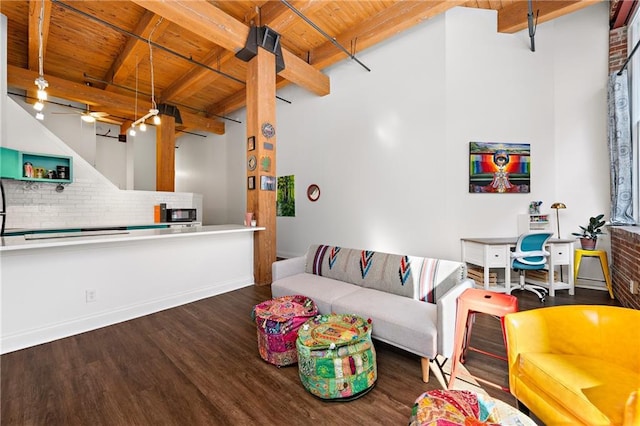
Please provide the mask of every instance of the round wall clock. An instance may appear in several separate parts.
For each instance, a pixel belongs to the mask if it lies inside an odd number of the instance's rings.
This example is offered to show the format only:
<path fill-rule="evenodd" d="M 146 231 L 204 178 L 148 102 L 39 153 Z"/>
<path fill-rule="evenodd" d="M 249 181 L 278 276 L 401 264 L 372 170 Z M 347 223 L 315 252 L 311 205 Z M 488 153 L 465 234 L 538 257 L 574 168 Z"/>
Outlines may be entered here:
<path fill-rule="evenodd" d="M 320 190 L 319 186 L 315 184 L 310 184 L 307 190 L 307 195 L 309 200 L 313 202 L 317 201 L 319 199 L 320 195 Z"/>
<path fill-rule="evenodd" d="M 269 138 L 273 137 L 275 134 L 275 130 L 274 126 L 270 123 L 267 122 L 262 125 L 262 133 L 264 137 Z"/>
<path fill-rule="evenodd" d="M 256 155 L 250 155 L 247 161 L 247 166 L 249 171 L 254 171 L 257 165 L 257 160 L 255 156 Z"/>

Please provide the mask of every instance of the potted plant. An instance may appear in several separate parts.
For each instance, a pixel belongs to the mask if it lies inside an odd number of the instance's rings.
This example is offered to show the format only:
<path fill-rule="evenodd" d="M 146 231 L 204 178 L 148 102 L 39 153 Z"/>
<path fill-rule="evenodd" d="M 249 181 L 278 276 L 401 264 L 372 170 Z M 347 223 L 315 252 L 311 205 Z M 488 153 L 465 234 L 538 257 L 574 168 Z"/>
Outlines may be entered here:
<path fill-rule="evenodd" d="M 598 236 L 603 235 L 602 228 L 605 224 L 604 218 L 604 214 L 599 214 L 598 216 L 589 218 L 589 223 L 585 226 L 579 226 L 582 232 L 575 232 L 571 234 L 578 237 L 579 237 L 581 242 L 582 249 L 587 250 L 594 250 L 597 242 Z"/>

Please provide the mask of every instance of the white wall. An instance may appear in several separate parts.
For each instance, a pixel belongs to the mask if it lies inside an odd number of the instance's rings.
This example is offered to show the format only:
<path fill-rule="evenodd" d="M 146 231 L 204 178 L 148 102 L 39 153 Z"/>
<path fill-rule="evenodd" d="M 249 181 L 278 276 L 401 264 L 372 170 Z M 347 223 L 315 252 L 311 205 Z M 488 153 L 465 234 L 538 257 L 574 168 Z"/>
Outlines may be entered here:
<path fill-rule="evenodd" d="M 176 191 L 205 194 L 203 201 L 203 224 L 224 224 L 231 223 L 242 224 L 242 218 L 234 221 L 229 220 L 227 200 L 228 192 L 227 176 L 228 172 L 227 155 L 227 145 L 233 143 L 223 136 L 207 133 L 202 133 L 205 137 L 185 133 L 176 140 L 175 164 L 176 178 Z M 236 191 L 242 193 L 241 188 Z"/>
<path fill-rule="evenodd" d="M 61 194 L 55 191 L 56 184 L 44 183 L 32 185 L 23 181 L 4 179 L 7 203 L 7 228 L 54 228 L 88 226 L 153 224 L 153 206 L 164 202 L 169 207 L 194 207 L 202 212 L 202 195 L 190 193 L 177 193 L 146 191 L 128 191 L 120 190 L 101 174 L 90 164 L 11 98 L 5 96 L 6 107 L 3 111 L 3 127 L 6 127 L 6 136 L 2 141 L 2 146 L 25 151 L 73 157 L 73 183 L 65 186 L 65 190 Z"/>
<path fill-rule="evenodd" d="M 530 52 L 527 31 L 512 35 L 496 33 L 496 12 L 458 7 L 356 56 L 373 70 L 369 73 L 354 62 L 345 60 L 325 72 L 331 77 L 331 95 L 319 98 L 295 86 L 286 87 L 278 93 L 294 104 L 277 103 L 277 174 L 296 176 L 297 217 L 277 218 L 277 252 L 282 257 L 302 254 L 310 243 L 326 243 L 427 256 L 460 259 L 460 237 L 514 236 L 517 232 L 517 215 L 526 212 L 530 201 L 543 200 L 542 210 L 553 213 L 548 206 L 559 200 L 569 207 L 560 212 L 561 230 L 564 238 L 592 215 L 608 212 L 609 179 L 606 149 L 606 94 L 608 26 L 607 3 L 599 3 L 575 13 L 538 26 L 535 52 Z M 468 149 L 470 141 L 531 143 L 532 156 L 532 181 L 530 194 L 468 194 Z M 246 176 L 245 166 L 244 129 L 228 128 L 229 158 L 229 215 L 236 218 L 244 211 L 246 199 L 238 197 L 237 188 L 244 188 Z M 315 204 L 306 200 L 306 187 L 312 183 L 318 183 L 323 194 Z M 608 249 L 606 240 L 598 244 Z"/>

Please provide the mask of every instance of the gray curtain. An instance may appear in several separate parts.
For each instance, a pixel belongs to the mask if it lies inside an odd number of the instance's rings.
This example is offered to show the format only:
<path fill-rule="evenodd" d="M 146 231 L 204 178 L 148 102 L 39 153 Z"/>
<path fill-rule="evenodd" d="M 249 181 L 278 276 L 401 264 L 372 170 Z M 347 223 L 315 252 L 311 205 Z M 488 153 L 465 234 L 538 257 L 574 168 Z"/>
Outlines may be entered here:
<path fill-rule="evenodd" d="M 608 144 L 610 156 L 611 190 L 611 205 L 610 222 L 614 225 L 631 225 L 636 223 L 633 218 L 632 203 L 632 151 L 629 94 L 627 72 L 625 69 L 620 76 L 616 71 L 609 76 L 608 99 L 609 122 L 608 137 Z"/>

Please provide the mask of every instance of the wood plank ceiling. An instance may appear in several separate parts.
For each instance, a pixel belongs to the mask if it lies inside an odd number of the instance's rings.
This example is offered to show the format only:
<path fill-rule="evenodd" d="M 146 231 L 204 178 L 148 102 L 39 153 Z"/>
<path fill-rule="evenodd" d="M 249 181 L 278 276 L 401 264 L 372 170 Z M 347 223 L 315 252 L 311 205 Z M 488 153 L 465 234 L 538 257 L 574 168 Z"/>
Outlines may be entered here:
<path fill-rule="evenodd" d="M 236 58 L 234 54 L 244 46 L 251 25 L 266 25 L 281 35 L 285 68 L 277 77 L 277 88 L 293 82 L 319 96 L 330 94 L 329 80 L 321 71 L 325 68 L 350 57 L 306 22 L 282 1 L 230 0 L 207 1 L 201 0 L 143 1 L 2 0 L 0 12 L 8 17 L 8 84 L 11 91 L 18 89 L 32 93 L 35 88 L 34 81 L 38 74 L 39 29 L 44 1 L 43 38 L 44 74 L 49 83 L 49 95 L 90 106 L 91 110 L 108 112 L 113 119 L 124 123 L 123 130 L 133 121 L 146 113 L 151 105 L 153 67 L 153 90 L 157 103 L 178 106 L 183 120 L 182 129 L 194 129 L 223 134 L 226 117 L 245 105 L 246 63 Z M 527 0 L 475 0 L 413 1 L 379 0 L 363 1 L 289 0 L 290 4 L 356 56 L 365 49 L 456 6 L 491 9 L 498 12 L 498 31 L 512 33 L 527 28 Z M 538 24 L 593 4 L 595 0 L 558 1 L 534 1 L 534 10 L 539 9 Z M 135 114 L 135 87 L 138 87 L 138 108 Z"/>

